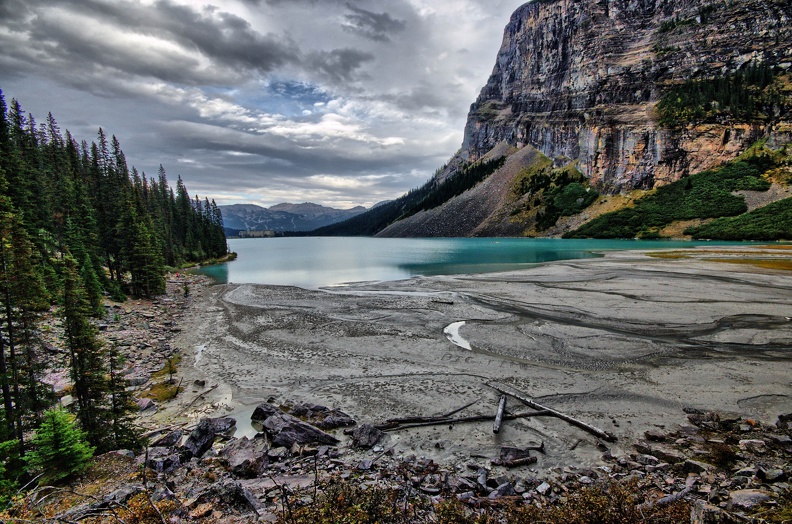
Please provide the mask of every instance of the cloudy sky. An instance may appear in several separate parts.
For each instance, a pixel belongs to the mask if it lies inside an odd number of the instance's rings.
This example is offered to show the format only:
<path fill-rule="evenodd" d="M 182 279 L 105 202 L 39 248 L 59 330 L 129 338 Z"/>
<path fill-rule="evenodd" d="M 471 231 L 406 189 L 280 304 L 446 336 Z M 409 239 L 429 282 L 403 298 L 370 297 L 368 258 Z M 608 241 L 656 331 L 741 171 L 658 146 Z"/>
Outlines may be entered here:
<path fill-rule="evenodd" d="M 153 177 L 162 163 L 172 181 L 180 174 L 191 192 L 217 199 L 218 204 L 251 203 L 267 206 L 282 202 L 312 202 L 344 208 L 391 199 L 426 181 L 460 146 L 467 111 L 491 72 L 509 15 L 525 0 L 0 0 L 0 89 L 42 122 L 51 110 L 62 129 L 68 129 L 79 139 L 94 140 L 99 127 L 118 137 L 130 163 Z"/>

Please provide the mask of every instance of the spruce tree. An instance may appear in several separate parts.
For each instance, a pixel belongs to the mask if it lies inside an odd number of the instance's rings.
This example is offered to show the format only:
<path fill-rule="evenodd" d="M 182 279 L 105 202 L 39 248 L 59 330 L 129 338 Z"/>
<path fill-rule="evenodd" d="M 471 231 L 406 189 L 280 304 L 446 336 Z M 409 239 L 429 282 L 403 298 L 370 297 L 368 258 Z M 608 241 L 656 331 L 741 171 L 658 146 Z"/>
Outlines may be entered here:
<path fill-rule="evenodd" d="M 122 373 L 124 358 L 114 345 L 109 352 L 109 409 L 108 414 L 111 428 L 110 435 L 112 449 L 139 449 L 141 445 L 140 437 L 134 423 L 138 408 L 131 394 L 126 387 L 126 382 Z"/>
<path fill-rule="evenodd" d="M 105 310 L 103 306 L 103 296 L 101 284 L 94 268 L 91 260 L 87 253 L 85 253 L 80 269 L 80 274 L 90 308 L 91 316 L 100 318 L 105 314 Z"/>
<path fill-rule="evenodd" d="M 32 442 L 36 449 L 26 455 L 25 459 L 32 471 L 43 473 L 40 482 L 47 484 L 56 482 L 73 474 L 80 473 L 86 469 L 95 449 L 86 442 L 86 435 L 75 423 L 75 417 L 61 408 L 55 408 L 46 412 Z"/>
<path fill-rule="evenodd" d="M 100 448 L 107 433 L 106 397 L 108 390 L 105 368 L 102 357 L 102 345 L 97 339 L 97 330 L 89 321 L 91 310 L 74 258 L 67 252 L 63 258 L 63 302 L 60 313 L 63 320 L 65 340 L 70 357 L 70 373 L 74 386 L 74 393 L 77 403 L 77 417 L 91 444 Z"/>

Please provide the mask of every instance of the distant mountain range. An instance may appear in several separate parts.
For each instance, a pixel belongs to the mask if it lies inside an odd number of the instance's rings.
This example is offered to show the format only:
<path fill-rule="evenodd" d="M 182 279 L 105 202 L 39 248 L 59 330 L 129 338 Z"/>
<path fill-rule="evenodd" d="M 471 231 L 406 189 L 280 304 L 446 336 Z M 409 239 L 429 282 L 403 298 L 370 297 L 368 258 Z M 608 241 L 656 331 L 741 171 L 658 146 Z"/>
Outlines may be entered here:
<path fill-rule="evenodd" d="M 223 216 L 224 226 L 228 232 L 239 231 L 249 231 L 271 230 L 277 232 L 311 231 L 318 228 L 346 220 L 365 212 L 366 208 L 359 206 L 344 210 L 327 207 L 312 203 L 293 204 L 289 203 L 281 203 L 268 208 L 250 204 L 239 204 L 224 206 L 218 206 Z"/>

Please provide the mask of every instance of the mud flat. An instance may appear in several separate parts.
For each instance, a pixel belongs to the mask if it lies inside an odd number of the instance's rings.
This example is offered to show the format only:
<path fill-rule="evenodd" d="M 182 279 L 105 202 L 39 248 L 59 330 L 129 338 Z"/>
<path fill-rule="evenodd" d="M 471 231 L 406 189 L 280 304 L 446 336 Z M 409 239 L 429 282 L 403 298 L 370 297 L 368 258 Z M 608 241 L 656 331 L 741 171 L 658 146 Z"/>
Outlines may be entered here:
<path fill-rule="evenodd" d="M 192 387 L 164 414 L 184 416 L 246 414 L 255 403 L 266 400 L 310 402 L 341 408 L 361 423 L 377 423 L 391 417 L 439 415 L 478 399 L 459 416 L 494 414 L 499 394 L 483 384 L 489 380 L 505 382 L 541 402 L 618 436 L 614 451 L 627 448 L 648 429 L 672 430 L 687 422 L 683 407 L 739 413 L 773 424 L 778 415 L 792 410 L 792 273 L 690 259 L 662 259 L 624 252 L 602 258 L 551 263 L 516 272 L 469 276 L 432 277 L 380 283 L 363 283 L 323 290 L 257 285 L 230 285 L 206 287 L 175 343 L 185 353 L 185 384 L 204 379 L 206 385 Z M 544 441 L 548 452 L 539 458 L 538 468 L 571 464 L 596 466 L 602 453 L 594 437 L 559 420 L 545 417 L 508 421 L 496 436 L 490 423 L 418 428 L 391 433 L 385 445 L 400 453 L 421 455 L 442 461 L 462 460 L 473 455 L 495 456 L 500 446 Z M 531 411 L 510 399 L 508 411 Z M 452 324 L 453 338 L 444 332 Z"/>

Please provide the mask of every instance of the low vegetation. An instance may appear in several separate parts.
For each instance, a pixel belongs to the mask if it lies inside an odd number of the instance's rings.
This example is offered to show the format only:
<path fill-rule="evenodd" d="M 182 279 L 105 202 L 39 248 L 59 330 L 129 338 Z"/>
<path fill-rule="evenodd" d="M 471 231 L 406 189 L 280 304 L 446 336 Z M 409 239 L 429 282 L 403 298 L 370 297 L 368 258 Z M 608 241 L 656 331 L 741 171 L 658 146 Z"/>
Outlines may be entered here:
<path fill-rule="evenodd" d="M 736 217 L 720 218 L 707 224 L 685 230 L 685 233 L 696 239 L 731 240 L 792 240 L 792 198 L 787 198 Z"/>
<path fill-rule="evenodd" d="M 741 216 L 748 209 L 743 197 L 732 193 L 741 190 L 766 191 L 771 185 L 764 174 L 784 161 L 783 155 L 776 151 L 766 149 L 761 143 L 736 160 L 719 168 L 701 172 L 654 190 L 635 202 L 635 206 L 603 215 L 566 234 L 565 238 L 658 238 L 660 229 L 676 221 L 683 220 Z M 772 215 L 773 210 L 785 209 L 788 204 L 779 203 L 774 209 L 739 220 L 735 225 L 727 221 L 717 226 L 723 230 L 731 229 L 734 234 L 731 239 L 776 239 L 781 238 L 785 218 L 772 225 L 769 220 L 759 218 Z M 742 236 L 738 227 L 750 223 L 754 228 L 752 236 Z M 707 229 L 690 228 L 700 238 L 727 238 L 706 236 Z M 791 231 L 787 225 L 785 231 Z"/>
<path fill-rule="evenodd" d="M 544 157 L 538 162 L 524 170 L 515 180 L 512 190 L 515 196 L 523 200 L 523 204 L 512 212 L 513 216 L 527 210 L 537 209 L 536 218 L 536 229 L 541 232 L 555 225 L 561 216 L 570 216 L 580 212 L 598 199 L 599 193 L 587 184 L 587 180 L 578 170 L 575 163 L 571 163 L 561 168 L 552 169 L 552 163 L 548 158 Z"/>
<path fill-rule="evenodd" d="M 399 490 L 373 488 L 363 489 L 348 481 L 334 480 L 323 485 L 319 492 L 307 497 L 310 502 L 301 504 L 293 495 L 294 506 L 287 502 L 277 524 L 371 524 L 379 522 L 400 523 L 431 522 L 438 524 L 494 524 L 504 522 L 515 524 L 547 523 L 556 524 L 594 523 L 601 524 L 671 524 L 690 520 L 690 505 L 684 500 L 658 506 L 642 505 L 645 501 L 635 482 L 611 482 L 584 488 L 569 495 L 564 504 L 555 504 L 543 507 L 511 501 L 499 501 L 488 508 L 474 509 L 453 498 L 446 499 L 434 505 L 423 502 L 417 497 L 409 497 Z"/>

